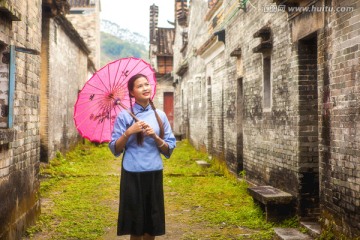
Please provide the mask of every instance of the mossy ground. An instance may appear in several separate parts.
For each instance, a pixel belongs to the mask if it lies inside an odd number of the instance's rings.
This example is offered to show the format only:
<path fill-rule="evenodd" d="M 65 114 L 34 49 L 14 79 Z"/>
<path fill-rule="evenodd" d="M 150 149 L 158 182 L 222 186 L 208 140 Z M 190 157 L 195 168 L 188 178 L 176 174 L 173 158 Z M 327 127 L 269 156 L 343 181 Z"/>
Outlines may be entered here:
<path fill-rule="evenodd" d="M 158 239 L 272 239 L 274 224 L 265 222 L 263 215 L 259 207 L 254 204 L 251 197 L 247 193 L 247 185 L 245 181 L 240 180 L 229 174 L 224 169 L 216 160 L 210 160 L 206 154 L 195 150 L 185 139 L 184 141 L 179 142 L 170 159 L 164 159 L 164 182 L 167 234 Z M 110 152 L 106 144 L 96 145 L 87 142 L 84 144 L 80 144 L 65 156 L 58 154 L 56 158 L 41 166 L 41 189 L 42 213 L 35 226 L 28 229 L 26 239 L 127 239 L 123 237 L 116 237 L 116 228 L 118 204 L 121 158 L 115 158 Z M 200 167 L 195 161 L 200 159 L 210 162 L 211 166 L 207 168 Z M 297 220 L 291 219 L 282 225 L 291 226 L 297 225 Z"/>

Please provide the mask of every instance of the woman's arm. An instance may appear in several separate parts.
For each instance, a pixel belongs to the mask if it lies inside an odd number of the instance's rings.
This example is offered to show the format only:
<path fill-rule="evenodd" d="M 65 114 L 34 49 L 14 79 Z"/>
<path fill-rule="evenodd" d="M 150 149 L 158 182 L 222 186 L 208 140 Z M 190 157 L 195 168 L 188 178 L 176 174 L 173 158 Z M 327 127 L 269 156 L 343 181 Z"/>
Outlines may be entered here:
<path fill-rule="evenodd" d="M 116 154 L 117 154 L 121 153 L 125 146 L 129 136 L 131 135 L 126 134 L 126 131 L 116 140 L 115 145 L 115 150 Z"/>
<path fill-rule="evenodd" d="M 133 134 L 143 131 L 145 124 L 143 121 L 139 121 L 137 122 L 136 122 L 131 126 L 116 140 L 115 145 L 115 152 L 117 153 L 121 153 L 123 150 L 126 144 L 129 137 Z"/>
<path fill-rule="evenodd" d="M 170 125 L 169 126 L 168 122 L 165 122 L 164 127 L 165 125 L 164 131 L 165 129 L 165 134 L 164 139 L 160 138 L 151 127 L 147 124 L 145 124 L 145 127 L 144 134 L 149 136 L 153 138 L 161 153 L 168 158 L 171 154 L 172 151 L 170 150 L 174 148 L 176 144 L 176 140 L 172 133 Z M 173 146 L 171 148 L 169 144 L 170 143 L 172 143 Z"/>
<path fill-rule="evenodd" d="M 160 151 L 165 154 L 169 152 L 169 147 L 167 143 L 157 135 L 155 133 L 154 139 Z"/>

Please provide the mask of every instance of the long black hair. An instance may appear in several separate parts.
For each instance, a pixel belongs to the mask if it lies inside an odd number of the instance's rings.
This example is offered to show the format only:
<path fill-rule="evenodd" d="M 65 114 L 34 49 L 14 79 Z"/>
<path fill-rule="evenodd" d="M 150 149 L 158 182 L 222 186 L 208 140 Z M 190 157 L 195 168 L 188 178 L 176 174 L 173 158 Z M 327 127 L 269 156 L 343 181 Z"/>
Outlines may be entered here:
<path fill-rule="evenodd" d="M 148 81 L 148 79 L 145 75 L 141 74 L 136 74 L 129 79 L 128 84 L 129 97 L 130 99 L 131 111 L 134 115 L 132 100 L 133 97 L 130 92 L 133 91 L 135 83 L 136 80 L 142 77 L 146 78 Z M 164 130 L 163 123 L 161 119 L 156 110 L 156 108 L 154 104 L 150 98 L 149 101 L 149 102 L 155 114 L 160 130 L 160 138 L 164 139 Z M 138 145 L 142 145 L 144 138 L 143 132 L 139 132 L 138 134 L 137 132 L 137 141 Z"/>

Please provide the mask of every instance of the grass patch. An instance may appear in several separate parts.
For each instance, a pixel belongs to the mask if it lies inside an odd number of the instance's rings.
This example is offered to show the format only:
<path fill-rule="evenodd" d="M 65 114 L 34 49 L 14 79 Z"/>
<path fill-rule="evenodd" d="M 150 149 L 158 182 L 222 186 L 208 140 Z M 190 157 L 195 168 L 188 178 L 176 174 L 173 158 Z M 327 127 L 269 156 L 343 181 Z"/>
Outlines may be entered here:
<path fill-rule="evenodd" d="M 106 144 L 97 146 L 87 142 L 84 144 L 80 144 L 73 150 L 63 157 L 60 153 L 48 164 L 43 164 L 40 171 L 41 179 L 40 189 L 42 201 L 42 213 L 36 225 L 27 230 L 27 234 L 30 239 L 37 239 L 37 234 L 43 234 L 45 239 L 97 239 L 105 233 L 106 229 L 115 225 L 117 217 L 117 210 L 113 206 L 117 206 L 119 187 L 119 161 L 115 161 Z"/>
<path fill-rule="evenodd" d="M 167 228 L 172 226 L 182 235 L 181 239 L 271 239 L 273 234 L 273 224 L 265 222 L 262 211 L 253 203 L 252 198 L 248 195 L 246 182 L 237 179 L 226 172 L 226 168 L 215 160 L 210 160 L 207 154 L 197 151 L 185 140 L 178 143 L 170 159 L 164 159 L 164 180 L 165 200 L 167 219 Z M 42 213 L 36 225 L 27 230 L 27 238 L 32 239 L 103 239 L 109 229 L 116 227 L 117 219 L 121 158 L 115 158 L 108 148 L 107 144 L 97 145 L 87 142 L 84 144 L 80 144 L 73 150 L 64 156 L 59 153 L 49 164 L 41 164 L 41 180 Z M 197 165 L 195 160 L 205 160 L 212 164 L 209 168 L 204 168 Z M 290 219 L 282 224 L 285 226 L 296 225 L 296 219 Z"/>
<path fill-rule="evenodd" d="M 221 237 L 224 228 L 232 229 L 237 228 L 247 229 L 250 236 L 246 234 L 246 239 L 271 239 L 273 224 L 265 222 L 261 209 L 253 203 L 252 197 L 247 194 L 247 183 L 237 179 L 226 171 L 222 165 L 215 159 L 211 160 L 206 153 L 198 152 L 186 140 L 177 143 L 177 148 L 170 159 L 164 161 L 165 177 L 164 179 L 165 193 L 172 196 L 166 196 L 167 206 L 167 211 L 174 212 L 186 212 L 189 214 L 179 216 L 178 221 L 191 224 L 201 223 L 213 229 L 218 229 L 204 236 L 204 231 L 197 233 L 188 233 L 186 239 L 206 239 L 203 237 L 208 237 L 208 239 L 243 239 L 240 237 L 231 236 Z M 199 167 L 195 161 L 200 159 L 204 160 L 212 164 L 209 168 Z M 176 178 L 173 174 L 175 173 L 180 174 Z"/>

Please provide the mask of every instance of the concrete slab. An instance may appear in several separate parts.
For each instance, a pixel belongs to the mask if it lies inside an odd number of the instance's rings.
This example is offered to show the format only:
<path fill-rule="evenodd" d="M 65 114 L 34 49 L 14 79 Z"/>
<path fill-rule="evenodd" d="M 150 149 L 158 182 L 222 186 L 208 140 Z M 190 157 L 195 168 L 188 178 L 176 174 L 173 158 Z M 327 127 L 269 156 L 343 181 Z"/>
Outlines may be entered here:
<path fill-rule="evenodd" d="M 292 195 L 279 189 L 266 185 L 267 186 L 262 186 L 252 187 L 248 188 L 248 191 L 251 196 L 259 201 L 264 204 L 286 204 L 290 203 L 293 199 Z"/>
<path fill-rule="evenodd" d="M 307 229 L 308 229 L 309 233 L 311 236 L 316 237 L 320 236 L 321 232 L 321 227 L 319 223 L 317 222 L 300 222 L 301 225 Z"/>
<path fill-rule="evenodd" d="M 275 233 L 277 238 L 275 239 L 286 240 L 313 240 L 313 238 L 307 235 L 302 233 L 296 229 L 294 228 L 274 228 Z"/>
<path fill-rule="evenodd" d="M 206 167 L 210 167 L 211 164 L 203 160 L 197 160 L 196 163 L 200 166 L 206 168 Z"/>

